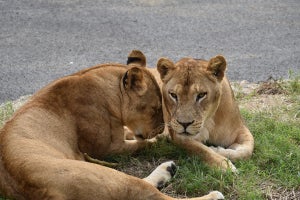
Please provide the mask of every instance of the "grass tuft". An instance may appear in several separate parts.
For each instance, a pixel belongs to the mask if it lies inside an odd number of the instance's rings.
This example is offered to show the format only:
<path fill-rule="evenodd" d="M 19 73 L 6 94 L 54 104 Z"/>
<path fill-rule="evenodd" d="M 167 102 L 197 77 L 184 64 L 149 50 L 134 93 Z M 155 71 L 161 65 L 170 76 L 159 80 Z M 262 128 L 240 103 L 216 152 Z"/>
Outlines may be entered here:
<path fill-rule="evenodd" d="M 299 96 L 300 92 L 300 74 L 295 74 L 294 72 L 290 71 L 289 72 L 289 81 L 287 81 L 287 84 L 285 84 L 286 89 L 291 93 L 289 94 L 298 94 Z"/>
<path fill-rule="evenodd" d="M 0 129 L 4 124 L 12 115 L 14 111 L 12 102 L 8 102 L 2 105 L 0 105 Z"/>

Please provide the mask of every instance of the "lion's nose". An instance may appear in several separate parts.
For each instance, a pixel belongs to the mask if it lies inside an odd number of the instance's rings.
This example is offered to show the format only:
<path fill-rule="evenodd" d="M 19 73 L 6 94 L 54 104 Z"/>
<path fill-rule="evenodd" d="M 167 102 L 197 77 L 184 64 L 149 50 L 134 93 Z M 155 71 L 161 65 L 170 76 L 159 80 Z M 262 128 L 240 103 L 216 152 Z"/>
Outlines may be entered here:
<path fill-rule="evenodd" d="M 190 122 L 181 122 L 177 120 L 178 123 L 184 127 L 184 129 L 185 129 L 190 125 L 194 123 L 194 120 Z"/>

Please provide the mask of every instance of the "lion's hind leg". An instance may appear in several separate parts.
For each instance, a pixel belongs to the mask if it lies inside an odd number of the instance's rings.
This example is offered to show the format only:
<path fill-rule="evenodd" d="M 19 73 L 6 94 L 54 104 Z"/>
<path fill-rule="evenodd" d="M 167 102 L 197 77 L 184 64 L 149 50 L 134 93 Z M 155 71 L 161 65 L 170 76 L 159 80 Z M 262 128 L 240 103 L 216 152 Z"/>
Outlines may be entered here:
<path fill-rule="evenodd" d="M 146 180 L 144 180 L 131 176 L 110 168 L 99 165 L 81 161 L 66 159 L 60 159 L 48 157 L 40 157 L 40 159 L 31 159 L 34 163 L 35 168 L 25 169 L 20 169 L 21 173 L 27 174 L 26 178 L 22 180 L 22 186 L 24 190 L 19 192 L 23 194 L 25 199 L 80 199 L 88 200 L 101 199 L 111 200 L 114 199 L 126 199 L 145 200 L 143 199 L 154 200 L 158 199 L 167 200 L 175 200 L 175 198 L 170 197 L 162 193 Z M 160 165 L 148 178 L 160 177 L 164 177 L 164 179 L 151 179 L 157 182 L 162 180 L 165 181 L 174 175 L 176 167 L 172 161 Z M 221 193 L 214 191 L 203 197 L 191 198 L 194 200 L 202 200 L 209 199 L 213 200 L 222 199 L 223 195 Z"/>
<path fill-rule="evenodd" d="M 86 200 L 103 199 L 109 200 L 114 199 L 134 199 L 138 200 L 147 199 L 168 199 L 165 195 L 160 192 L 154 187 L 141 179 L 131 176 L 125 174 L 116 170 L 96 164 L 81 161 L 65 159 L 52 159 L 50 158 L 46 160 L 50 163 L 47 167 L 45 162 L 36 162 L 37 169 L 48 167 L 47 170 L 35 170 L 30 172 L 30 176 L 28 180 L 24 180 L 24 184 L 26 187 L 25 195 L 26 199 L 82 199 Z"/>

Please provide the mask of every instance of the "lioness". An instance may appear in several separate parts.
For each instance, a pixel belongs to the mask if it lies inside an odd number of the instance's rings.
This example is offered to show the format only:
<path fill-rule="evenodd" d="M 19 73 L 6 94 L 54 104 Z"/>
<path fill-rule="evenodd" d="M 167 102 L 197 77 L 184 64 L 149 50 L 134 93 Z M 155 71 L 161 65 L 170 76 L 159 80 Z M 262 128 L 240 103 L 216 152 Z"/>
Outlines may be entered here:
<path fill-rule="evenodd" d="M 224 56 L 218 55 L 208 61 L 204 60 L 189 58 L 183 58 L 174 64 L 170 59 L 162 58 L 158 60 L 157 67 L 162 83 L 162 90 L 164 119 L 168 126 L 168 130 L 173 141 L 190 152 L 201 156 L 208 164 L 220 167 L 225 170 L 229 167 L 232 171 L 236 171 L 235 167 L 230 161 L 248 158 L 252 155 L 254 144 L 253 136 L 243 122 L 229 82 L 225 75 L 226 63 Z M 204 144 L 210 144 L 210 147 Z"/>
<path fill-rule="evenodd" d="M 105 64 L 86 69 L 72 75 L 64 77 L 53 82 L 35 94 L 28 103 L 18 110 L 0 131 L 0 190 L 3 195 L 17 199 L 101 199 L 105 200 L 118 199 L 144 200 L 165 199 L 174 199 L 161 193 L 153 186 L 158 186 L 170 178 L 174 170 L 174 162 L 163 163 L 156 170 L 143 180 L 123 173 L 110 168 L 92 163 L 85 162 L 85 153 L 94 158 L 101 158 L 105 155 L 126 152 L 132 152 L 145 146 L 148 142 L 147 138 L 152 138 L 163 130 L 163 121 L 160 90 L 153 76 L 140 62 L 128 66 L 120 64 Z M 127 126 L 140 140 L 124 140 L 124 126 Z M 205 196 L 197 199 L 214 199 L 223 198 L 222 194 L 218 192 L 213 192 Z"/>

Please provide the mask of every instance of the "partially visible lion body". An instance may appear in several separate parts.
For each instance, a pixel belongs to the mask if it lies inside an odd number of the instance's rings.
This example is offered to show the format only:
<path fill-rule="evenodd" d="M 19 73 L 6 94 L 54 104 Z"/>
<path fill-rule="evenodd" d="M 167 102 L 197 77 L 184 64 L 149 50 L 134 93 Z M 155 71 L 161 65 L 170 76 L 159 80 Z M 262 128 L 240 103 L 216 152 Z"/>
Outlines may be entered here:
<path fill-rule="evenodd" d="M 234 95 L 227 77 L 225 76 L 226 64 L 224 57 L 220 56 L 216 56 L 208 61 L 190 58 L 184 58 L 175 63 L 166 58 L 161 58 L 158 62 L 157 69 L 151 69 L 151 73 L 155 76 L 162 90 L 164 120 L 167 125 L 166 131 L 171 135 L 173 141 L 193 154 L 200 155 L 208 164 L 220 167 L 225 170 L 229 167 L 232 171 L 236 171 L 235 167 L 230 161 L 249 158 L 252 154 L 254 146 L 254 140 L 252 135 L 248 129 L 244 124 L 237 104 L 234 98 Z"/>
<path fill-rule="evenodd" d="M 102 166 L 85 162 L 84 153 L 96 158 L 101 158 L 108 154 L 136 151 L 146 145 L 146 141 L 125 141 L 123 128 L 124 124 L 146 138 L 153 138 L 160 130 L 153 131 L 162 124 L 160 92 L 151 74 L 141 67 L 132 67 L 116 64 L 107 64 L 90 68 L 60 79 L 48 85 L 32 97 L 29 102 L 19 109 L 0 131 L 0 149 L 1 153 L 0 168 L 1 173 L 0 182 L 0 190 L 10 197 L 21 199 L 94 199 L 100 198 L 107 199 L 117 198 L 124 199 L 133 194 L 121 194 L 117 191 L 123 186 L 129 191 L 127 187 L 129 183 L 137 185 L 132 190 L 144 190 L 149 187 L 146 182 Z M 137 111 L 135 107 L 149 105 L 148 98 L 153 99 L 151 105 L 144 107 L 144 111 Z"/>

